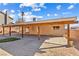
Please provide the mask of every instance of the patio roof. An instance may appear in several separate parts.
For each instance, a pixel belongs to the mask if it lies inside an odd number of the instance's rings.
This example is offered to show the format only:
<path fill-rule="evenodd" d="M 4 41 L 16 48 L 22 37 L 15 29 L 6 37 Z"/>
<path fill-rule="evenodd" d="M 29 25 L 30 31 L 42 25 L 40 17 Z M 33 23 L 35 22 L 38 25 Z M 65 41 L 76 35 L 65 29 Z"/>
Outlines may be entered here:
<path fill-rule="evenodd" d="M 57 19 L 47 20 L 41 21 L 29 22 L 21 23 L 15 24 L 11 24 L 3 25 L 4 27 L 13 26 L 23 26 L 36 25 L 47 25 L 60 24 L 70 24 L 79 23 L 76 21 L 77 17 L 70 17 L 68 18 L 63 18 Z"/>

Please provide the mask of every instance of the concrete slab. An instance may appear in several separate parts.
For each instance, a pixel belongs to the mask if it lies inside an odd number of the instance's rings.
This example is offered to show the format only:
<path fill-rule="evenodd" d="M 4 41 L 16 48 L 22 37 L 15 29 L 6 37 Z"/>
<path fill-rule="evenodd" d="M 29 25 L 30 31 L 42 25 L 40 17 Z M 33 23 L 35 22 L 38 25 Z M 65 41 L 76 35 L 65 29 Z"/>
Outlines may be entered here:
<path fill-rule="evenodd" d="M 4 50 L 0 48 L 0 56 L 13 56 L 11 54 Z"/>
<path fill-rule="evenodd" d="M 45 39 L 46 41 L 46 37 L 42 37 L 41 40 L 38 40 L 38 37 L 34 36 L 27 36 L 23 38 L 21 38 L 21 40 L 14 41 L 12 42 L 0 43 L 0 47 L 5 50 L 9 52 L 11 54 L 15 56 L 32 56 L 36 53 L 35 52 L 39 50 L 39 48 L 44 41 Z M 8 37 L 7 35 L 5 38 Z"/>
<path fill-rule="evenodd" d="M 24 36 L 24 38 L 21 38 L 21 36 L 13 35 L 11 35 L 15 37 L 19 37 L 22 39 L 20 40 L 14 41 L 12 42 L 0 43 L 0 48 L 4 49 L 6 51 L 15 56 L 41 56 L 39 55 L 44 56 L 65 56 L 78 55 L 79 57 L 79 51 L 73 47 L 68 48 L 66 47 L 67 43 L 67 39 L 63 37 L 54 37 L 42 36 L 40 41 L 39 39 L 38 41 L 38 37 L 36 36 Z M 1 36 L 0 38 L 5 38 L 10 36 L 6 35 L 5 36 Z"/>

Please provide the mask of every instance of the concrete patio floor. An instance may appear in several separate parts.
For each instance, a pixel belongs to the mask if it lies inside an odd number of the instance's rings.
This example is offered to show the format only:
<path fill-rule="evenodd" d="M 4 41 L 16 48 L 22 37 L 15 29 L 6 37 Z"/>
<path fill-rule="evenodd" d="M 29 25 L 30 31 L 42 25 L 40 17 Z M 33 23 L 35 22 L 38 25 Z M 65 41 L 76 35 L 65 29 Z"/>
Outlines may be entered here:
<path fill-rule="evenodd" d="M 11 54 L 0 48 L 0 56 L 13 56 Z"/>
<path fill-rule="evenodd" d="M 12 42 L 0 43 L 0 48 L 4 49 L 6 51 L 11 54 L 15 56 L 41 56 L 39 55 L 44 56 L 73 56 L 71 55 L 76 56 L 74 55 L 78 56 L 77 55 L 79 56 L 79 51 L 75 48 L 73 47 L 67 48 L 67 39 L 63 37 L 53 37 L 41 36 L 41 38 L 39 41 L 37 36 L 24 36 L 24 38 L 21 38 L 21 40 L 14 41 Z M 4 35 L 3 37 L 1 34 L 0 38 L 4 38 L 9 37 L 8 35 Z M 16 35 L 14 36 L 13 34 L 12 36 L 17 37 L 21 37 Z"/>

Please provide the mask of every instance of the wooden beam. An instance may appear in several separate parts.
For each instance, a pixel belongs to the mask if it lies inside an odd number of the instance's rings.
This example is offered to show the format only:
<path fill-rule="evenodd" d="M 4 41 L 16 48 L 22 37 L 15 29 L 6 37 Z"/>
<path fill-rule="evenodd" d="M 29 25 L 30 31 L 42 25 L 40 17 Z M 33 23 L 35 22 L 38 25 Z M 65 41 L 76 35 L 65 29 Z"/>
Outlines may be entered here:
<path fill-rule="evenodd" d="M 9 28 L 9 36 L 11 36 L 11 25 Z"/>
<path fill-rule="evenodd" d="M 73 45 L 72 40 L 70 37 L 70 25 L 69 24 L 67 25 L 68 29 L 67 31 L 68 35 L 67 33 L 68 39 L 67 37 L 68 40 L 67 41 L 68 47 L 71 47 Z"/>
<path fill-rule="evenodd" d="M 75 24 L 79 22 L 75 21 L 61 21 L 59 22 L 39 22 L 27 23 L 29 24 L 25 23 L 21 24 L 16 24 L 4 25 L 5 27 L 12 26 L 28 26 L 26 27 L 31 26 L 38 26 L 36 25 L 43 26 L 56 24 Z"/>
<path fill-rule="evenodd" d="M 22 39 L 24 37 L 23 32 L 23 25 L 22 28 Z"/>
<path fill-rule="evenodd" d="M 38 40 L 40 40 L 40 27 L 38 25 Z"/>

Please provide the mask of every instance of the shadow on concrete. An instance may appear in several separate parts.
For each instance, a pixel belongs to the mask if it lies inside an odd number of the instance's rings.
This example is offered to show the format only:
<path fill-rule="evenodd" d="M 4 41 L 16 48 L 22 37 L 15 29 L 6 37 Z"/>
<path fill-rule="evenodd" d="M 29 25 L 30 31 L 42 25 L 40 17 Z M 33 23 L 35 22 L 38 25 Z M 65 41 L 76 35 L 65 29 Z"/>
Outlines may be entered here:
<path fill-rule="evenodd" d="M 34 52 L 37 52 L 42 44 L 45 40 L 49 39 L 49 37 L 41 36 L 41 39 L 39 41 L 37 36 L 25 36 L 24 38 L 20 38 L 22 39 L 17 41 L 12 42 L 0 43 L 0 48 L 4 49 L 6 51 L 11 54 L 15 56 L 32 56 L 36 53 Z M 12 37 L 17 37 L 17 35 L 16 35 Z M 5 38 L 10 36 L 4 36 Z"/>

